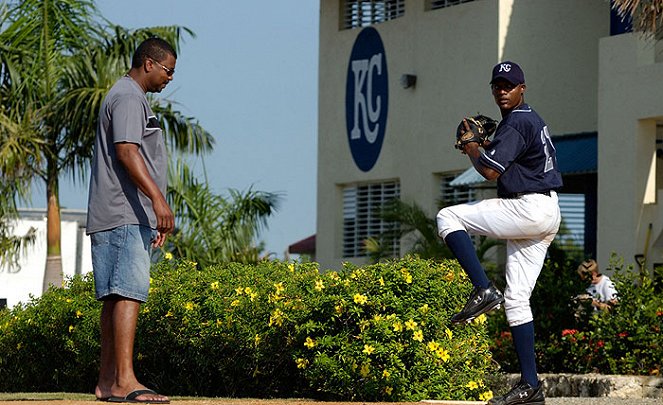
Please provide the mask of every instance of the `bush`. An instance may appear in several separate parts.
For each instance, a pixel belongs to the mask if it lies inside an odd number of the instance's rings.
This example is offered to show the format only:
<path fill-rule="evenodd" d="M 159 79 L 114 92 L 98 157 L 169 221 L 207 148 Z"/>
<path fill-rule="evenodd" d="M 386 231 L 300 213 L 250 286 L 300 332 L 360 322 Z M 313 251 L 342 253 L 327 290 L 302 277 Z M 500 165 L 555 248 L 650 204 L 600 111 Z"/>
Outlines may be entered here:
<path fill-rule="evenodd" d="M 319 272 L 316 263 L 261 262 L 256 265 L 226 264 L 199 270 L 194 262 L 163 261 L 154 267 L 150 299 L 141 309 L 135 348 L 137 372 L 144 383 L 174 395 L 265 397 L 309 396 L 322 399 L 410 401 L 424 399 L 489 399 L 492 395 L 484 381 L 493 368 L 483 316 L 469 326 L 449 330 L 448 317 L 460 309 L 471 287 L 455 261 L 435 262 L 408 258 L 362 267 L 347 265 L 339 271 Z M 66 289 L 55 289 L 23 306 L 0 313 L 0 390 L 66 391 L 93 391 L 98 370 L 99 335 L 98 328 L 100 305 L 93 300 L 91 277 L 70 280 Z"/>
<path fill-rule="evenodd" d="M 570 328 L 552 336 L 543 357 L 547 360 L 546 366 L 552 372 L 566 372 L 585 373 L 658 375 L 663 365 L 663 345 L 660 338 L 663 325 L 663 297 L 656 291 L 655 284 L 651 277 L 634 273 L 632 266 L 625 267 L 622 261 L 613 259 L 610 264 L 613 274 L 611 278 L 615 285 L 619 295 L 619 302 L 610 312 L 602 311 L 593 311 L 584 328 Z"/>
<path fill-rule="evenodd" d="M 556 342 L 552 337 L 560 335 L 563 330 L 582 327 L 577 323 L 575 314 L 576 306 L 573 301 L 573 297 L 584 291 L 586 286 L 578 276 L 576 270 L 578 264 L 553 245 L 549 250 L 550 258 L 545 262 L 530 300 L 534 321 L 536 349 L 540 372 L 550 372 L 548 360 L 543 353 L 553 353 Z M 492 355 L 504 372 L 520 372 L 519 366 L 512 339 L 504 311 L 492 313 L 488 321 Z M 504 274 L 491 273 L 490 277 L 501 290 L 505 287 Z M 563 356 L 564 352 L 558 352 L 553 359 Z"/>
<path fill-rule="evenodd" d="M 28 304 L 14 307 L 11 311 L 6 309 L 0 312 L 0 391 L 10 392 L 19 391 L 62 391 L 65 387 L 70 390 L 80 392 L 91 391 L 96 384 L 99 362 L 99 320 L 101 307 L 96 303 L 92 286 L 92 276 L 83 278 L 76 277 L 68 282 L 68 289 L 53 288 Z"/>

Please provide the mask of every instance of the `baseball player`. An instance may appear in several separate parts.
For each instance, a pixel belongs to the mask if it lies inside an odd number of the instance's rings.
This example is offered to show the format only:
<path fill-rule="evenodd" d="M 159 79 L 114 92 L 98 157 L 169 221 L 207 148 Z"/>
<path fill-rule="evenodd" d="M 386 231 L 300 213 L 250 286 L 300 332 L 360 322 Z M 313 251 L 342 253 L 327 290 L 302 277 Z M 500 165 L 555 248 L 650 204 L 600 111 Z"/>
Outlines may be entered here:
<path fill-rule="evenodd" d="M 475 169 L 488 180 L 497 182 L 497 198 L 443 208 L 437 215 L 438 231 L 469 277 L 474 287 L 464 308 L 450 319 L 452 323 L 464 323 L 504 304 L 521 370 L 521 380 L 504 396 L 491 399 L 488 403 L 495 405 L 518 404 L 545 404 L 544 393 L 538 378 L 535 359 L 533 319 L 529 299 L 544 262 L 547 250 L 558 230 L 561 218 L 556 191 L 563 185 L 557 164 L 555 151 L 545 121 L 523 100 L 526 88 L 523 70 L 515 63 L 506 60 L 493 68 L 490 83 L 494 99 L 503 116 L 492 141 L 462 135 L 463 144 L 459 147 L 470 159 Z M 504 295 L 488 278 L 480 263 L 469 234 L 481 235 L 506 240 L 507 257 L 506 264 L 506 287 Z M 464 119 L 465 133 L 471 128 Z"/>

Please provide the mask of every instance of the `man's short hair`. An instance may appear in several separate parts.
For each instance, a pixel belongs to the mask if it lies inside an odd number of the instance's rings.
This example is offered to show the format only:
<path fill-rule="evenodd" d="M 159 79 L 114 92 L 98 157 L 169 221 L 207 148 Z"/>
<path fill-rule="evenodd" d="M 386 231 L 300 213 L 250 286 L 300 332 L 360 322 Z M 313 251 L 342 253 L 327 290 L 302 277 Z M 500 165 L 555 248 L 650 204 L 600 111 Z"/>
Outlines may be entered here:
<path fill-rule="evenodd" d="M 162 39 L 157 37 L 153 37 L 145 40 L 138 46 L 132 58 L 132 68 L 138 68 L 143 65 L 146 59 L 151 58 L 159 62 L 161 62 L 166 59 L 168 54 L 171 54 L 177 60 L 177 55 L 173 47 L 169 43 Z"/>

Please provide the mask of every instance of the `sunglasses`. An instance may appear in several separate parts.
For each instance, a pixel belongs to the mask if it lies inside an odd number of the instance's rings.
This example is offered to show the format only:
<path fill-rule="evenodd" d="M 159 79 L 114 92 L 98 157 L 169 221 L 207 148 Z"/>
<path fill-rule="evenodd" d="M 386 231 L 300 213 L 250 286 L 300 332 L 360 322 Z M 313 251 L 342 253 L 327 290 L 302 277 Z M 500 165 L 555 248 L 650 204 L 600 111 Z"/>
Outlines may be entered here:
<path fill-rule="evenodd" d="M 153 58 L 148 58 L 151 60 L 162 68 L 163 68 L 166 73 L 169 77 L 174 75 L 175 71 L 175 69 L 172 69 L 165 66 Z"/>

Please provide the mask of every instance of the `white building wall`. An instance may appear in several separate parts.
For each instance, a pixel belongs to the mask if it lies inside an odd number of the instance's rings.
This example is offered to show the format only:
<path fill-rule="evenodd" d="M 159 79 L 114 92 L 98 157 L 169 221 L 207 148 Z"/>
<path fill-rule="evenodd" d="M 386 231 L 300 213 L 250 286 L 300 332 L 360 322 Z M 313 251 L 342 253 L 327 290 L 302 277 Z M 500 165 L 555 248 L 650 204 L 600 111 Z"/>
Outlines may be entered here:
<path fill-rule="evenodd" d="M 12 307 L 20 302 L 26 303 L 33 297 L 41 297 L 46 259 L 46 217 L 42 219 L 20 219 L 14 228 L 14 235 L 25 235 L 31 227 L 36 229 L 35 240 L 21 255 L 17 266 L 0 266 L 0 299 L 7 299 L 7 307 Z M 84 234 L 85 230 L 74 220 L 62 220 L 61 225 L 61 249 L 63 273 L 65 279 L 77 273 L 84 274 L 92 271 L 90 247 L 90 238 Z M 77 240 L 81 243 L 77 247 Z"/>
<path fill-rule="evenodd" d="M 663 104 L 660 99 L 663 92 L 663 64 L 658 60 L 662 55 L 654 42 L 645 40 L 635 34 L 623 34 L 618 36 L 603 38 L 600 42 L 600 51 L 598 127 L 599 136 L 598 153 L 599 174 L 598 179 L 598 224 L 597 235 L 599 263 L 607 263 L 612 253 L 616 253 L 623 257 L 626 263 L 634 263 L 634 256 L 640 254 L 646 255 L 648 265 L 663 262 L 663 210 L 661 206 L 661 188 L 663 182 L 660 161 L 656 156 L 657 139 L 663 139 L 660 128 L 663 121 Z"/>

